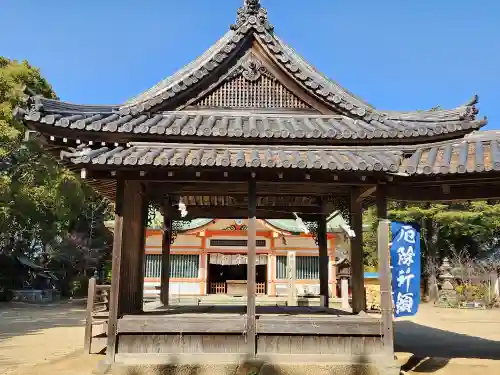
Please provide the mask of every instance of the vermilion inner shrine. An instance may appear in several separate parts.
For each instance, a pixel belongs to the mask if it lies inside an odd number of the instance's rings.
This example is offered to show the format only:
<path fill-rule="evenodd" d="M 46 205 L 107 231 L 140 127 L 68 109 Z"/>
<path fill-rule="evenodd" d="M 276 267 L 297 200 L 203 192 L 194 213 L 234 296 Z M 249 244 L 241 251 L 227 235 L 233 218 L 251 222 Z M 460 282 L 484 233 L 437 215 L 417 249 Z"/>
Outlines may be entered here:
<path fill-rule="evenodd" d="M 173 357 L 182 362 L 237 361 L 244 357 L 280 363 L 338 363 L 367 358 L 385 371 L 395 371 L 392 326 L 392 309 L 386 250 L 380 251 L 382 306 L 382 319 L 366 316 L 363 278 L 362 208 L 375 203 L 381 220 L 387 217 L 387 200 L 435 201 L 500 197 L 500 147 L 498 138 L 473 134 L 487 122 L 477 117 L 477 97 L 455 108 L 405 112 L 376 109 L 316 70 L 279 38 L 258 0 L 246 0 L 225 35 L 197 59 L 139 96 L 119 105 L 80 105 L 31 96 L 28 109 L 16 109 L 16 117 L 37 134 L 46 147 L 105 196 L 116 201 L 110 317 L 107 357 L 110 362 L 133 363 L 170 363 Z M 173 221 L 199 218 L 248 218 L 247 307 L 188 307 L 174 310 L 168 306 L 169 254 Z M 317 223 L 321 307 L 288 306 L 284 307 L 256 306 L 256 219 L 293 219 L 295 212 L 301 220 Z M 352 313 L 329 308 L 326 216 L 337 209 L 348 213 L 350 225 L 356 236 L 351 239 Z M 163 308 L 151 313 L 143 312 L 143 272 L 144 236 L 148 203 L 160 206 L 164 215 L 161 290 Z"/>

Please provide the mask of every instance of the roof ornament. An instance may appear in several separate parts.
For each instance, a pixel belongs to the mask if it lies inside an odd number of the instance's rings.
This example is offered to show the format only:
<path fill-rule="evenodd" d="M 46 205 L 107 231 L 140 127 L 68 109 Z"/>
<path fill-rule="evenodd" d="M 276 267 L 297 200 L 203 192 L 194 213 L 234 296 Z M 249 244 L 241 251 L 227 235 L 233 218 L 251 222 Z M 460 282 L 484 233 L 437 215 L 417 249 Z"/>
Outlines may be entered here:
<path fill-rule="evenodd" d="M 262 74 L 267 74 L 267 69 L 262 65 L 261 61 L 255 58 L 250 57 L 245 61 L 242 64 L 243 71 L 242 72 L 243 77 L 249 81 L 255 81 L 259 79 Z"/>
<path fill-rule="evenodd" d="M 296 224 L 305 234 L 309 234 L 310 232 L 309 230 L 300 216 L 295 212 L 293 212 L 294 217 L 295 215 L 295 220 Z"/>
<path fill-rule="evenodd" d="M 260 2 L 260 0 L 244 0 L 244 7 L 249 14 L 257 14 L 261 7 Z"/>
<path fill-rule="evenodd" d="M 178 204 L 178 209 L 182 218 L 186 217 L 188 213 L 187 208 L 185 204 L 182 199 L 180 196 Z"/>
<path fill-rule="evenodd" d="M 237 30 L 241 27 L 246 24 L 250 27 L 256 28 L 259 32 L 263 32 L 264 30 L 271 31 L 273 30 L 273 26 L 268 22 L 267 10 L 265 8 L 261 7 L 260 0 L 244 0 L 243 6 L 238 9 L 237 14 L 237 19 L 235 24 L 231 25 L 231 30 Z"/>

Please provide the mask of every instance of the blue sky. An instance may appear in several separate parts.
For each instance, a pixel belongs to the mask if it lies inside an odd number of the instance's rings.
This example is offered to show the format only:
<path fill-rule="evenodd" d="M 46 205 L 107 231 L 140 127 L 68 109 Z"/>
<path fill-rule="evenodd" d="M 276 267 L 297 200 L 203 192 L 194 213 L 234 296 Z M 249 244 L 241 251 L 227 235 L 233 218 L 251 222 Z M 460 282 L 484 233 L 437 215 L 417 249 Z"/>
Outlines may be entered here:
<path fill-rule="evenodd" d="M 496 0 L 381 0 L 262 0 L 278 35 L 324 73 L 380 109 L 406 110 L 427 109 L 436 106 L 453 107 L 464 103 L 476 93 L 480 96 L 480 115 L 489 117 L 488 129 L 500 129 L 500 2 Z M 72 1 L 0 0 L 0 55 L 19 60 L 26 59 L 33 65 L 39 67 L 62 100 L 80 103 L 114 104 L 122 102 L 140 93 L 191 61 L 223 35 L 235 18 L 236 10 L 244 0 L 147 0 L 100 0 Z"/>

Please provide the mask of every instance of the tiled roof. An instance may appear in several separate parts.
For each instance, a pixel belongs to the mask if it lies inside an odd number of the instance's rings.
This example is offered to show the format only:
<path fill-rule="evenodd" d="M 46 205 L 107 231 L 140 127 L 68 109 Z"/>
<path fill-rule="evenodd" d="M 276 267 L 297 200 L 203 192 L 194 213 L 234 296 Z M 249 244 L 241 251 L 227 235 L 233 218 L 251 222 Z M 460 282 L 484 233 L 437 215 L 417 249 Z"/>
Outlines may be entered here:
<path fill-rule="evenodd" d="M 491 171 L 500 171 L 500 138 L 481 138 L 469 140 L 465 138 L 459 140 L 442 142 L 420 146 L 415 149 L 407 147 L 317 147 L 291 146 L 252 146 L 196 144 L 133 143 L 128 146 L 104 147 L 93 149 L 82 147 L 74 152 L 61 151 L 61 158 L 77 165 L 89 164 L 106 166 L 149 166 L 158 167 L 173 166 L 259 168 L 289 168 L 348 171 L 369 171 L 395 173 L 405 176 L 422 175 L 477 173 Z"/>
<path fill-rule="evenodd" d="M 178 136 L 205 136 L 256 138 L 310 138 L 345 139 L 393 139 L 441 136 L 450 137 L 457 133 L 481 128 L 486 122 L 482 120 L 464 120 L 434 121 L 386 120 L 373 118 L 369 121 L 362 119 L 355 119 L 342 115 L 284 114 L 232 112 L 228 111 L 174 111 L 149 114 L 122 115 L 113 106 L 78 106 L 47 99 L 38 98 L 36 111 L 25 112 L 22 117 L 25 121 L 80 131 L 118 133 L 130 133 L 131 140 L 135 134 Z"/>
<path fill-rule="evenodd" d="M 376 171 L 397 172 L 401 157 L 401 152 L 395 151 L 353 151 L 346 149 L 319 148 L 315 149 L 300 147 L 270 147 L 261 146 L 245 147 L 221 145 L 213 145 L 145 144 L 138 143 L 127 147 L 104 147 L 92 150 L 83 148 L 73 153 L 61 152 L 61 158 L 68 159 L 75 164 L 85 164 L 127 166 L 204 166 L 209 167 L 218 166 L 246 168 L 290 168 L 313 169 Z"/>
<path fill-rule="evenodd" d="M 492 138 L 483 137 L 473 138 L 464 138 L 453 142 L 449 141 L 440 144 L 423 146 L 417 149 L 412 156 L 404 160 L 401 170 L 410 175 L 423 175 L 446 174 L 479 172 L 492 171 L 500 171 L 500 136 Z"/>

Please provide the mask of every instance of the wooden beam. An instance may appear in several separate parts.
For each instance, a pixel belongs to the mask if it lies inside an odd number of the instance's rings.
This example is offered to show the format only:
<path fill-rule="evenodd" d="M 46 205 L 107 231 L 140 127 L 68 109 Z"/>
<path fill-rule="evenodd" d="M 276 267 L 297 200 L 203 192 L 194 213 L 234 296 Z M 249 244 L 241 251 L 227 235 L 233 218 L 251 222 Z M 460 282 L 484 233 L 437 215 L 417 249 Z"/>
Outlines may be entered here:
<path fill-rule="evenodd" d="M 169 306 L 169 290 L 170 268 L 170 256 L 172 233 L 172 221 L 171 214 L 172 210 L 168 208 L 163 210 L 163 214 L 164 220 L 163 225 L 162 244 L 161 267 L 161 272 L 160 297 L 161 303 L 165 306 Z"/>
<path fill-rule="evenodd" d="M 115 209 L 115 221 L 112 256 L 112 271 L 110 297 L 110 306 L 108 326 L 108 331 L 106 355 L 106 359 L 109 364 L 114 363 L 115 359 L 117 338 L 117 323 L 119 311 L 119 301 L 121 269 L 122 242 L 123 230 L 123 212 L 124 190 L 124 180 L 118 180 L 116 186 Z"/>
<path fill-rule="evenodd" d="M 327 230 L 326 215 L 319 215 L 317 222 L 317 238 L 319 253 L 319 272 L 320 294 L 320 305 L 323 307 L 329 307 L 329 287 L 328 283 L 329 279 L 329 264 L 328 247 Z"/>
<path fill-rule="evenodd" d="M 362 188 L 358 197 L 358 201 L 361 202 L 363 201 L 375 193 L 377 186 L 367 186 Z"/>
<path fill-rule="evenodd" d="M 304 317 L 291 315 L 285 319 L 278 316 L 273 317 L 269 316 L 260 316 L 257 325 L 257 332 L 260 334 L 285 335 L 371 335 L 376 336 L 380 335 L 380 320 L 369 317 L 365 319 L 355 316 L 359 319 L 347 318 L 340 316 L 329 315 Z"/>
<path fill-rule="evenodd" d="M 212 217 L 221 219 L 226 218 L 237 218 L 246 217 L 248 213 L 247 209 L 231 206 L 191 206 L 187 203 L 188 213 L 187 215 L 183 220 L 205 217 Z M 318 208 L 305 210 L 293 210 L 294 207 L 283 207 L 283 209 L 271 206 L 268 208 L 256 208 L 256 216 L 263 219 L 266 218 L 276 218 L 282 219 L 287 218 L 291 219 L 294 218 L 293 212 L 297 212 L 302 218 L 306 217 L 312 221 L 315 221 L 320 210 Z M 180 219 L 180 212 L 172 212 L 171 219 Z"/>
<path fill-rule="evenodd" d="M 256 213 L 256 183 L 254 179 L 250 179 L 248 183 L 248 249 L 247 280 L 247 325 L 246 329 L 247 341 L 247 353 L 250 358 L 254 358 L 256 354 Z"/>
<path fill-rule="evenodd" d="M 218 184 L 245 184 L 250 174 L 249 169 L 216 167 L 209 168 L 184 166 L 174 167 L 143 166 L 132 168 L 125 166 L 101 165 L 94 164 L 85 166 L 88 171 L 88 177 L 103 180 L 110 180 L 112 171 L 119 171 L 120 175 L 129 180 L 140 180 L 144 182 L 152 182 L 160 184 L 166 181 L 175 184 L 193 184 L 200 182 L 214 185 L 216 180 Z M 383 172 L 342 171 L 334 170 L 310 170 L 287 168 L 258 168 L 255 173 L 259 192 L 261 184 L 288 185 L 295 185 L 299 182 L 317 183 L 326 186 L 351 186 L 349 185 L 372 187 L 378 180 L 384 176 Z M 367 175 L 365 180 L 360 180 L 360 174 Z M 167 190 L 171 186 L 164 186 Z M 81 166 L 74 171 L 82 169 Z M 332 175 L 336 176 L 335 180 Z"/>
<path fill-rule="evenodd" d="M 353 313 L 358 313 L 362 311 L 366 311 L 364 280 L 363 251 L 363 236 L 362 213 L 362 204 L 359 198 L 360 193 L 359 189 L 354 187 L 351 191 L 350 208 L 351 223 L 350 224 L 356 236 L 350 239 L 351 249 L 351 279 L 352 301 L 352 307 Z"/>
<path fill-rule="evenodd" d="M 494 183 L 467 185 L 450 186 L 449 193 L 444 192 L 441 186 L 421 186 L 417 187 L 407 186 L 399 186 L 389 185 L 387 194 L 390 199 L 394 200 L 412 202 L 441 202 L 463 200 L 496 199 L 500 199 L 500 181 Z"/>
<path fill-rule="evenodd" d="M 380 336 L 381 321 L 371 317 L 362 317 L 347 315 L 340 315 L 333 313 L 316 314 L 307 316 L 312 310 L 308 311 L 301 310 L 304 315 L 289 315 L 283 320 L 283 316 L 264 314 L 260 314 L 256 325 L 258 334 L 283 335 L 366 335 Z M 191 334 L 241 334 L 245 329 L 245 319 L 241 316 L 236 314 L 230 315 L 224 315 L 224 319 L 221 319 L 220 314 L 206 314 L 174 315 L 149 315 L 127 316 L 118 321 L 118 333 L 123 334 L 160 334 L 166 332 L 170 334 L 177 334 L 187 332 Z"/>

